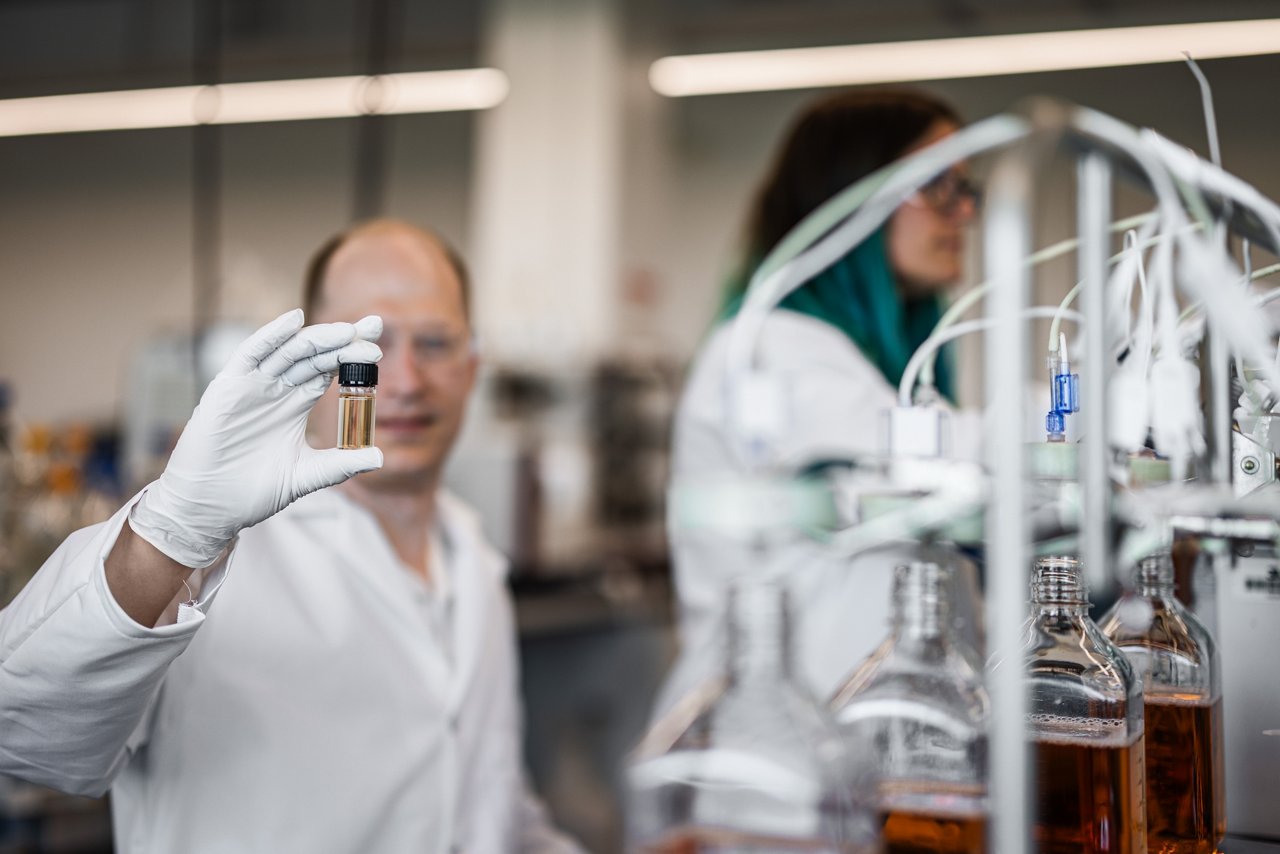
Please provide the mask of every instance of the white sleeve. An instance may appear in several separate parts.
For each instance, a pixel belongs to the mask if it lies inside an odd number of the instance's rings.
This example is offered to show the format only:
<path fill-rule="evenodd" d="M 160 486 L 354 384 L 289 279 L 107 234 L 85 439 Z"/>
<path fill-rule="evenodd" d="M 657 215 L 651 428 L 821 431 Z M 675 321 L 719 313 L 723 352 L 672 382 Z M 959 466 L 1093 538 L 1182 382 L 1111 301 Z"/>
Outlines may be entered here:
<path fill-rule="evenodd" d="M 880 372 L 841 331 L 821 321 L 786 310 L 773 313 L 764 325 L 756 351 L 759 361 L 780 385 L 787 410 L 776 456 L 786 463 L 801 468 L 809 464 L 883 452 L 886 442 L 888 412 L 897 404 L 896 393 Z M 725 324 L 713 334 L 695 361 L 677 412 L 673 450 L 676 475 L 740 469 L 741 463 L 732 447 L 727 412 L 727 362 L 731 327 Z"/>
<path fill-rule="evenodd" d="M 756 351 L 760 361 L 781 383 L 789 411 L 779 443 L 779 459 L 800 469 L 812 463 L 845 459 L 852 455 L 881 454 L 887 450 L 888 413 L 897 405 L 897 391 L 851 341 L 833 325 L 783 309 L 773 313 L 764 325 Z M 714 333 L 696 359 L 677 412 L 673 452 L 674 474 L 696 474 L 739 469 L 729 437 L 725 382 L 730 328 L 726 323 Z M 943 403 L 948 415 L 948 438 L 943 453 L 962 460 L 983 460 L 983 439 L 987 432 L 982 409 L 956 409 Z M 1044 417 L 1049 399 L 1047 384 L 1029 381 L 1025 388 L 1025 441 L 1044 441 Z M 1078 418 L 1068 418 L 1068 438 L 1074 441 Z"/>
<path fill-rule="evenodd" d="M 0 772 L 76 794 L 101 795 L 128 758 L 126 747 L 155 696 L 170 663 L 182 653 L 205 618 L 201 609 L 185 622 L 148 629 L 134 622 L 112 597 L 106 581 L 104 563 L 129 513 L 132 501 L 107 522 L 73 533 L 10 604 L 0 614 Z"/>

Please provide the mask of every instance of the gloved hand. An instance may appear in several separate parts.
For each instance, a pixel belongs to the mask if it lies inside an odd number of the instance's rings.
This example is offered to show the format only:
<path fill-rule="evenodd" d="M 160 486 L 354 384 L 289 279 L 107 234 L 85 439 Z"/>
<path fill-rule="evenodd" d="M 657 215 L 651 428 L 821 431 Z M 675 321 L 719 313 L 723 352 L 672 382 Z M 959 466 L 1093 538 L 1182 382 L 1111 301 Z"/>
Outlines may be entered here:
<path fill-rule="evenodd" d="M 338 323 L 303 327 L 303 312 L 298 308 L 270 322 L 245 340 L 205 391 L 160 478 L 149 487 L 131 513 L 130 525 L 137 534 L 182 565 L 196 570 L 211 565 L 239 531 L 271 517 L 301 496 L 382 466 L 382 452 L 376 448 L 313 450 L 303 438 L 308 414 L 330 384 L 341 362 L 376 362 L 383 355 L 373 340 L 381 335 L 382 319 L 371 315 L 354 324 Z"/>

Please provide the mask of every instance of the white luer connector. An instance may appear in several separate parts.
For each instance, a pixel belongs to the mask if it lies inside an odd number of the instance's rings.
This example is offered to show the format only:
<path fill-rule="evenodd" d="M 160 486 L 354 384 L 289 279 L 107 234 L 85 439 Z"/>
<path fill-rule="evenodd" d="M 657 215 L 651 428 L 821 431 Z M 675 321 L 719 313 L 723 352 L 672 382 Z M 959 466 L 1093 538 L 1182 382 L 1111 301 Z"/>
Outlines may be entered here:
<path fill-rule="evenodd" d="M 1200 380 L 1199 367 L 1181 358 L 1163 356 L 1156 359 L 1151 368 L 1150 419 L 1156 451 L 1176 461 L 1185 461 L 1205 450 L 1205 444 L 1199 397 Z"/>
<path fill-rule="evenodd" d="M 935 458 L 943 456 L 949 445 L 947 431 L 949 425 L 947 413 L 942 407 L 926 405 L 922 406 L 898 406 L 887 411 L 887 450 L 890 455 L 896 457 L 922 457 Z"/>

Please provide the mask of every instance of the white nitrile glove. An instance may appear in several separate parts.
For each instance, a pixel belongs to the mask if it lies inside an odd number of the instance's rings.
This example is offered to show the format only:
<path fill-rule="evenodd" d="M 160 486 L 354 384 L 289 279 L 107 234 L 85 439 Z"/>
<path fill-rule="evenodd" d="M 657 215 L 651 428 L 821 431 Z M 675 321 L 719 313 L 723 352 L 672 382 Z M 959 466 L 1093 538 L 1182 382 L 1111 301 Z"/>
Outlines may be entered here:
<path fill-rule="evenodd" d="M 341 362 L 377 362 L 383 354 L 372 341 L 381 335 L 382 319 L 368 316 L 355 324 L 339 323 L 303 327 L 303 312 L 298 308 L 270 322 L 245 340 L 209 385 L 179 439 L 163 474 L 149 487 L 130 513 L 130 526 L 140 536 L 181 565 L 197 570 L 213 563 L 239 531 L 267 519 L 302 496 L 382 466 L 382 452 L 376 448 L 349 450 L 311 448 L 303 438 L 309 412 L 330 384 Z"/>

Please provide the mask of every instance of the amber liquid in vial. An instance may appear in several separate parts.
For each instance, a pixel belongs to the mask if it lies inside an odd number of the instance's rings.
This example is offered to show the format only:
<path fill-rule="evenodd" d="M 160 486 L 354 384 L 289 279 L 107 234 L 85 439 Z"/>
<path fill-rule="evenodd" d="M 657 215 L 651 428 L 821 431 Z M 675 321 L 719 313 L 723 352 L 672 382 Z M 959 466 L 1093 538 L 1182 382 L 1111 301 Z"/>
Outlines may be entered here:
<path fill-rule="evenodd" d="M 373 395 L 352 395 L 344 392 L 339 394 L 339 423 L 337 447 L 341 449 L 358 449 L 372 446 L 374 442 L 374 431 L 375 399 Z"/>

